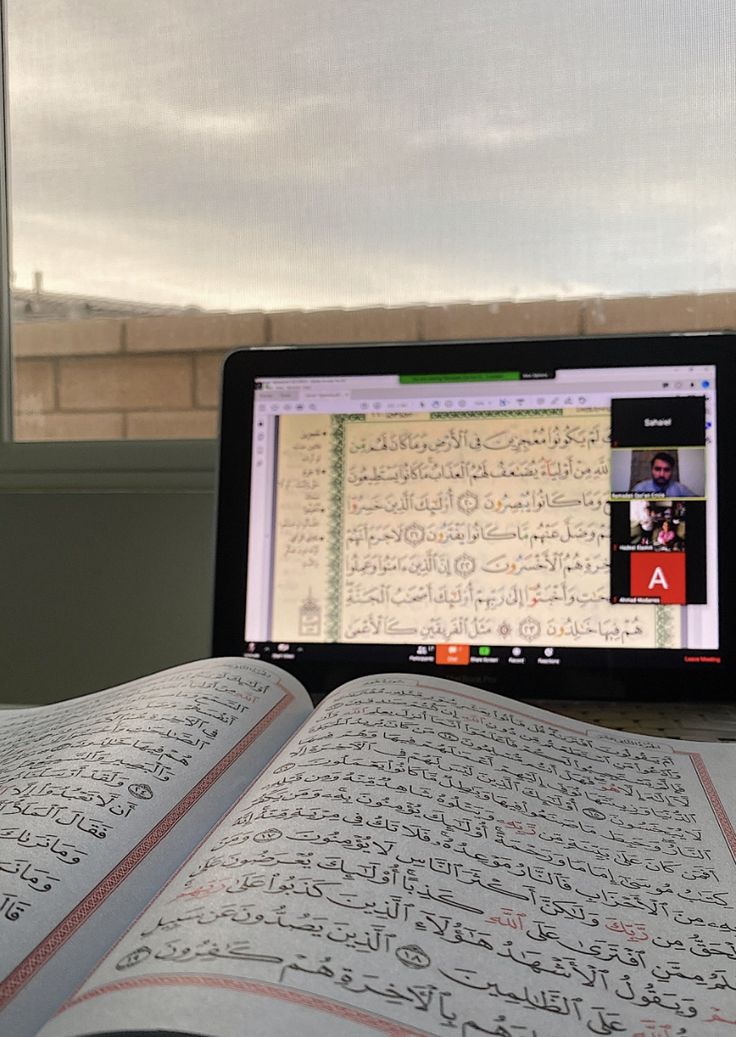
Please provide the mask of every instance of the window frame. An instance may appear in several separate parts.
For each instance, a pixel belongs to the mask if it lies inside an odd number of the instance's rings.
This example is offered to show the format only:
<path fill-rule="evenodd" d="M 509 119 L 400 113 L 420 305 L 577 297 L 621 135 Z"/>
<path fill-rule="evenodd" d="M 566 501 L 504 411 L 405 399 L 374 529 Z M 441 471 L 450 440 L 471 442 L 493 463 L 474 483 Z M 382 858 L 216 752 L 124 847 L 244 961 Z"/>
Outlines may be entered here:
<path fill-rule="evenodd" d="M 153 440 L 141 441 L 20 443 L 13 439 L 13 381 L 11 263 L 10 151 L 8 127 L 7 41 L 7 13 L 5 0 L 0 0 L 0 491 L 92 491 L 125 492 L 145 491 L 214 492 L 216 479 L 217 440 Z"/>

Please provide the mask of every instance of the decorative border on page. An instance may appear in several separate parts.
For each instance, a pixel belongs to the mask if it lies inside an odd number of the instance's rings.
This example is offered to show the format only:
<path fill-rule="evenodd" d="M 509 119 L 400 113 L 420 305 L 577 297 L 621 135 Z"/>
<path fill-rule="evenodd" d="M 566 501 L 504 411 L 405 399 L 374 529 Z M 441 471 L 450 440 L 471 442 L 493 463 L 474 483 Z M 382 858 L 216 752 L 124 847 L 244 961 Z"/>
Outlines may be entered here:
<path fill-rule="evenodd" d="M 327 638 L 337 642 L 340 623 L 343 564 L 342 550 L 343 536 L 344 476 L 344 427 L 345 415 L 330 415 L 330 477 L 328 497 L 329 507 L 327 600 Z"/>
<path fill-rule="evenodd" d="M 470 411 L 433 411 L 428 414 L 430 420 L 440 421 L 451 420 L 464 420 L 491 419 L 496 420 L 500 419 L 507 420 L 511 418 L 544 417 L 560 417 L 564 415 L 564 411 L 561 407 L 535 410 L 531 409 L 488 410 Z"/>
<path fill-rule="evenodd" d="M 67 1001 L 58 1014 L 96 997 L 149 987 L 176 987 L 189 986 L 210 988 L 265 997 L 313 1009 L 349 1022 L 365 1026 L 391 1037 L 433 1037 L 430 1033 L 341 1002 L 287 987 L 282 987 L 267 982 L 204 974 L 152 975 L 107 983 Z"/>
<path fill-rule="evenodd" d="M 736 863 L 736 831 L 719 795 L 715 785 L 709 773 L 704 760 L 699 753 L 689 752 L 684 754 L 689 757 L 699 779 L 732 856 Z"/>
<path fill-rule="evenodd" d="M 293 694 L 278 684 L 285 692 L 282 698 L 155 826 L 0 983 L 0 1012 L 4 1009 L 8 1004 L 62 946 L 69 940 L 94 912 L 118 887 L 165 837 L 196 803 L 278 717 L 293 701 Z"/>
<path fill-rule="evenodd" d="M 657 605 L 655 615 L 656 648 L 663 648 L 680 647 L 675 642 L 675 618 L 674 614 L 677 606 Z"/>

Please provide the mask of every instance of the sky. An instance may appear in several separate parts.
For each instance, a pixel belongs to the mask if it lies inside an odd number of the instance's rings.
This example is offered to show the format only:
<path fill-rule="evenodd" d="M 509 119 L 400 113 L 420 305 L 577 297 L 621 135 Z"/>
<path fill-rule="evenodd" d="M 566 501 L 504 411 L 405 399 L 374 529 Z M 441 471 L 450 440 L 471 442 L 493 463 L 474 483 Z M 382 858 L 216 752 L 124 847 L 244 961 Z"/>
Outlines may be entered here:
<path fill-rule="evenodd" d="M 38 269 L 49 291 L 227 310 L 307 308 L 736 290 L 736 5 L 730 0 L 210 0 L 7 0 L 12 261 L 17 287 L 27 287 Z"/>

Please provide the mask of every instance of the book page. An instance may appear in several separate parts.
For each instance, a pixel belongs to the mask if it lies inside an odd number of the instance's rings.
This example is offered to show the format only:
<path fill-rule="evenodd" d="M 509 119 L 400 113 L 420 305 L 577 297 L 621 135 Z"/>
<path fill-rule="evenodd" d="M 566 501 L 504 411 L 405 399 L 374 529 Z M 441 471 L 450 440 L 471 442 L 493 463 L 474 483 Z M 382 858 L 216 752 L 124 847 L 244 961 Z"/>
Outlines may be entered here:
<path fill-rule="evenodd" d="M 0 1032 L 17 1035 L 37 1029 L 257 773 L 311 709 L 305 691 L 275 667 L 240 659 L 197 662 L 74 701 L 0 715 Z"/>
<path fill-rule="evenodd" d="M 348 643 L 492 643 L 576 647 L 678 647 L 681 635 L 677 607 L 611 603 L 610 544 L 610 411 L 571 406 L 547 411 L 408 414 L 283 415 L 280 422 L 278 491 L 276 501 L 273 611 L 269 622 L 273 640 L 324 640 Z"/>
<path fill-rule="evenodd" d="M 720 1037 L 736 1033 L 735 747 L 647 738 L 601 729 L 446 681 L 395 675 L 356 680 L 326 700 L 41 1035 L 59 1037 L 128 1027 L 178 1029 L 218 1037 L 285 1034 L 494 1035 L 498 1037 L 567 1037 L 622 1033 L 634 1037 Z"/>

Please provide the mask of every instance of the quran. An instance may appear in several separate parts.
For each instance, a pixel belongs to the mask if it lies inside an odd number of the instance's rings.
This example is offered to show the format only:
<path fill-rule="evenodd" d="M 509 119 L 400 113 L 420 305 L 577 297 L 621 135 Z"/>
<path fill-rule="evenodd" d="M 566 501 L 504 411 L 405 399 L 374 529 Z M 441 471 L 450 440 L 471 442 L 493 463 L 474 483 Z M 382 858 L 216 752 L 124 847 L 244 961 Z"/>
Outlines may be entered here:
<path fill-rule="evenodd" d="M 424 674 L 367 675 L 330 692 L 316 708 L 295 676 L 264 661 L 231 657 L 192 663 L 79 699 L 0 714 L 0 1032 L 8 1037 L 75 1037 L 131 1033 L 246 1037 L 251 1034 L 543 1037 L 622 1033 L 631 1037 L 719 1037 L 736 1033 L 736 746 L 651 738 L 592 726 L 483 690 Z"/>

